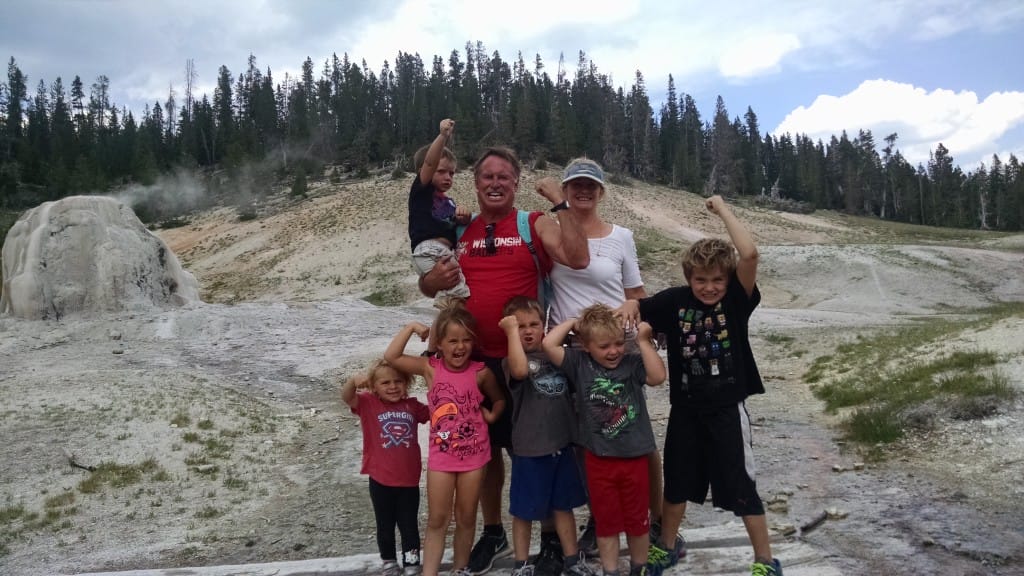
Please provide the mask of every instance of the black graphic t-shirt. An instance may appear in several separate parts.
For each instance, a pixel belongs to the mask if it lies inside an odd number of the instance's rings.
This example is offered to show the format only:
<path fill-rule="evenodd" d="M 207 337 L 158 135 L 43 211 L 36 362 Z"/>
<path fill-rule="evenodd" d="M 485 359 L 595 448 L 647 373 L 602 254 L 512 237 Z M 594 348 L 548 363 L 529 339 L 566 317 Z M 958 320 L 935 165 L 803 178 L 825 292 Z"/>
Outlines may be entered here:
<path fill-rule="evenodd" d="M 756 286 L 749 298 L 734 272 L 730 277 L 726 293 L 722 300 L 712 306 L 707 306 L 694 296 L 689 286 L 671 288 L 639 301 L 641 318 L 650 324 L 654 331 L 666 334 L 671 403 L 704 406 L 716 406 L 740 402 L 750 395 L 765 392 L 750 346 L 748 328 L 749 317 L 760 301 L 760 293 Z"/>
<path fill-rule="evenodd" d="M 456 206 L 454 200 L 437 190 L 431 182 L 423 186 L 418 174 L 411 185 L 409 199 L 409 232 L 412 249 L 425 240 L 436 238 L 447 238 L 451 246 L 455 246 L 455 218 Z"/>

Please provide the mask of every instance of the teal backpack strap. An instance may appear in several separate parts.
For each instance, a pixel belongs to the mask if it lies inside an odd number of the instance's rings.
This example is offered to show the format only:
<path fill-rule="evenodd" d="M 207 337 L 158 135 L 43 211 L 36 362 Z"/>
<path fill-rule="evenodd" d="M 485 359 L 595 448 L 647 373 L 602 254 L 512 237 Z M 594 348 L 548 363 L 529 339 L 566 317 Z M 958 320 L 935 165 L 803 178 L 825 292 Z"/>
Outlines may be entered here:
<path fill-rule="evenodd" d="M 523 210 L 517 210 L 517 223 L 518 233 L 525 243 L 534 261 L 537 270 L 538 280 L 538 289 L 537 287 L 538 301 L 546 312 L 552 301 L 553 293 L 549 277 L 542 268 L 537 252 L 536 248 L 532 240 L 532 235 L 530 225 L 530 212 Z"/>
<path fill-rule="evenodd" d="M 517 226 L 519 234 L 526 244 L 531 254 L 536 259 L 536 249 L 532 242 L 532 235 L 529 222 L 530 212 L 523 210 L 517 210 Z"/>
<path fill-rule="evenodd" d="M 466 225 L 458 225 L 456 228 L 456 247 L 467 228 L 468 224 Z M 478 215 L 475 211 L 471 216 L 470 222 L 475 219 Z"/>

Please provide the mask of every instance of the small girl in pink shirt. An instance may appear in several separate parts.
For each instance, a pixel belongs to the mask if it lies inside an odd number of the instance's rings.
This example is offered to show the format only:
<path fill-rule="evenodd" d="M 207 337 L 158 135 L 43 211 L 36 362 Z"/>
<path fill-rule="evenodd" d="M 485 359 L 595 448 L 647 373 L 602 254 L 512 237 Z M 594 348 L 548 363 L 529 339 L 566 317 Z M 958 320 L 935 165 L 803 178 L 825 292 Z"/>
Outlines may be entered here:
<path fill-rule="evenodd" d="M 423 377 L 427 384 L 430 415 L 429 452 L 427 480 L 428 518 L 423 561 L 423 576 L 437 576 L 454 502 L 456 526 L 453 544 L 453 573 L 459 573 L 467 566 L 475 529 L 477 504 L 486 463 L 490 460 L 490 445 L 487 424 L 494 422 L 504 409 L 505 399 L 493 373 L 480 362 L 471 360 L 476 330 L 475 320 L 459 302 L 453 301 L 440 312 L 432 329 L 416 321 L 406 325 L 395 337 L 384 354 L 384 358 L 400 369 Z M 403 354 L 404 350 L 413 333 L 425 341 L 430 335 L 437 351 L 431 358 Z M 492 409 L 481 406 L 485 396 L 491 400 Z"/>

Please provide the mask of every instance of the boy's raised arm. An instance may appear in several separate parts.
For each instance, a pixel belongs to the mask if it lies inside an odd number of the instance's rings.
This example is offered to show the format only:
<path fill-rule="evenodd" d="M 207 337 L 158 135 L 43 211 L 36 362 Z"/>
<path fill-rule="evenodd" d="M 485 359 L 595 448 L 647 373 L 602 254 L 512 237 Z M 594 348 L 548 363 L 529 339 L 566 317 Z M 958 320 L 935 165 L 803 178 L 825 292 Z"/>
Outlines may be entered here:
<path fill-rule="evenodd" d="M 421 184 L 425 186 L 431 182 L 441 158 L 444 147 L 447 141 L 450 137 L 454 128 L 454 121 L 450 119 L 444 119 L 440 123 L 438 136 L 432 142 L 426 153 L 425 157 L 419 172 L 419 179 Z"/>
<path fill-rule="evenodd" d="M 725 225 L 731 240 L 739 255 L 736 272 L 739 280 L 743 286 L 748 296 L 752 294 L 756 281 L 756 276 L 759 257 L 758 250 L 751 234 L 743 225 L 720 196 L 716 195 L 707 199 L 705 204 L 707 209 L 714 214 L 718 215 Z"/>
<path fill-rule="evenodd" d="M 527 377 L 529 372 L 527 357 L 518 333 L 519 326 L 518 321 L 515 315 L 504 316 L 499 322 L 499 325 L 505 332 L 507 340 L 508 350 L 507 361 L 506 363 L 509 376 L 518 380 L 521 380 Z"/>
<path fill-rule="evenodd" d="M 553 328 L 544 338 L 542 342 L 542 347 L 549 360 L 557 367 L 561 367 L 565 356 L 565 351 L 562 344 L 573 327 L 576 321 L 575 317 L 564 321 Z"/>
<path fill-rule="evenodd" d="M 637 336 L 637 343 L 639 348 L 646 373 L 646 384 L 649 386 L 656 386 L 661 384 L 666 380 L 667 374 L 664 364 L 653 345 L 652 341 L 653 331 L 651 326 L 646 322 L 641 322 L 638 327 Z"/>

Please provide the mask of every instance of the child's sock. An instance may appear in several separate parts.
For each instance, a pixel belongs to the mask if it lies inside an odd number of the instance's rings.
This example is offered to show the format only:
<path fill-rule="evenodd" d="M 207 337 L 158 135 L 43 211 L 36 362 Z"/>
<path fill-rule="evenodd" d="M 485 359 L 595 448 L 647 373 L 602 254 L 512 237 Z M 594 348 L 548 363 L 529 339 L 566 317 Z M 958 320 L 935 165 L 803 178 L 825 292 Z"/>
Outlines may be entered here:
<path fill-rule="evenodd" d="M 646 564 L 638 564 L 640 565 L 631 564 L 629 575 L 632 576 L 646 576 Z"/>
<path fill-rule="evenodd" d="M 493 525 L 485 525 L 483 528 L 483 533 L 487 535 L 498 537 L 505 533 L 501 524 L 495 524 Z"/>

